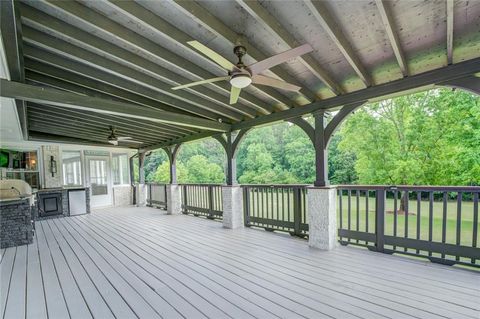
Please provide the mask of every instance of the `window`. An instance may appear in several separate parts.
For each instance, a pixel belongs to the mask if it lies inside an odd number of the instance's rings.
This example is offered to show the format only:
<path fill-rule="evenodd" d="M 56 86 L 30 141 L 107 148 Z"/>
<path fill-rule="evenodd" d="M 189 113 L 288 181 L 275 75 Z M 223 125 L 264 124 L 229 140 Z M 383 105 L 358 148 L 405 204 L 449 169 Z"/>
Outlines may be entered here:
<path fill-rule="evenodd" d="M 125 184 L 129 184 L 128 160 L 128 158 L 127 154 L 113 154 L 112 159 L 113 159 L 112 164 L 113 179 L 113 183 L 114 185 Z"/>
<path fill-rule="evenodd" d="M 82 175 L 81 155 L 80 151 L 62 151 L 62 159 L 63 181 L 64 186 L 75 186 L 82 185 Z"/>

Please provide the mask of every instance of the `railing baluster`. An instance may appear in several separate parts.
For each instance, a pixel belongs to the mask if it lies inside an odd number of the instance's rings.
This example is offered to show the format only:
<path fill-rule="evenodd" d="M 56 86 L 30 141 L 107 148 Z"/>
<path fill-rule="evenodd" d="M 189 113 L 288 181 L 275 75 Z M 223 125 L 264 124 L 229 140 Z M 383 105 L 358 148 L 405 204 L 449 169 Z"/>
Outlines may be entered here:
<path fill-rule="evenodd" d="M 442 226 L 442 243 L 446 244 L 446 229 L 447 211 L 447 193 L 445 190 L 443 193 L 443 207 Z M 443 252 L 441 255 L 442 260 L 444 257 L 445 259 L 445 255 Z"/>
<path fill-rule="evenodd" d="M 385 240 L 384 235 L 384 227 L 385 221 L 384 223 L 385 213 L 385 205 L 386 193 L 385 189 L 376 189 L 376 207 L 375 211 L 376 219 L 376 247 L 377 251 L 382 252 L 384 251 L 384 244 Z"/>
<path fill-rule="evenodd" d="M 366 202 L 365 207 L 365 224 L 366 222 L 365 229 L 365 230 L 368 234 L 369 230 L 369 190 L 366 190 L 365 193 L 365 198 Z M 366 245 L 367 244 L 370 242 L 366 241 Z"/>
<path fill-rule="evenodd" d="M 343 229 L 343 200 L 342 196 L 343 190 L 341 189 L 338 190 L 339 196 L 339 207 L 340 215 L 339 217 L 340 229 Z M 342 237 L 340 237 L 340 240 L 342 240 Z"/>
<path fill-rule="evenodd" d="M 478 217 L 479 211 L 478 207 L 479 201 L 479 193 L 474 191 L 473 196 L 473 222 L 472 247 L 476 248 L 477 246 L 478 226 Z M 471 263 L 474 264 L 476 260 L 475 259 L 471 259 Z"/>
<path fill-rule="evenodd" d="M 456 229 L 456 244 L 458 247 L 461 243 L 461 229 L 462 209 L 462 192 L 458 192 L 457 195 L 457 213 L 456 220 L 457 218 Z M 455 259 L 458 261 L 459 261 L 459 255 L 456 255 Z"/>
<path fill-rule="evenodd" d="M 409 233 L 408 230 L 409 226 L 408 222 L 409 212 L 409 193 L 407 189 L 404 193 L 404 223 L 405 221 L 404 230 L 404 237 L 407 238 Z M 405 252 L 409 249 L 406 247 L 404 247 L 404 250 Z"/>
<path fill-rule="evenodd" d="M 430 191 L 429 194 L 429 224 L 428 241 L 431 242 L 432 242 L 433 238 L 433 207 L 434 195 L 432 191 Z M 428 255 L 431 256 L 432 256 L 432 252 L 430 249 Z"/>
<path fill-rule="evenodd" d="M 417 207 L 416 226 L 416 239 L 419 240 L 420 238 L 421 217 L 421 193 L 419 190 L 417 193 Z M 417 248 L 416 253 L 419 254 L 419 250 Z"/>
<path fill-rule="evenodd" d="M 360 190 L 356 190 L 356 231 L 358 231 L 360 230 L 359 226 L 360 220 L 360 192 L 361 192 Z M 357 238 L 356 242 L 358 243 L 359 241 Z"/>
<path fill-rule="evenodd" d="M 347 194 L 348 194 L 347 210 L 348 226 L 348 230 L 351 230 L 351 190 L 349 189 Z M 350 236 L 348 239 L 349 243 L 350 241 Z"/>

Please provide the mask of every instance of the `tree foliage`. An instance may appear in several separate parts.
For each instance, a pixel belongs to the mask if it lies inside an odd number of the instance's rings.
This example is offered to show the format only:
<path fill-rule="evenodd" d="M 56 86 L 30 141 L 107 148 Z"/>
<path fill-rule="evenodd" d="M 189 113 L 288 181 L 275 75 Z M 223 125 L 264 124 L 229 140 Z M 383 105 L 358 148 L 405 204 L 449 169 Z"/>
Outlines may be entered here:
<path fill-rule="evenodd" d="M 479 98 L 466 92 L 437 89 L 367 105 L 348 117 L 346 121 L 332 138 L 328 146 L 329 179 L 332 184 L 412 184 L 443 185 L 480 185 L 480 105 Z M 237 180 L 241 183 L 311 183 L 315 180 L 314 149 L 308 136 L 296 125 L 284 122 L 275 125 L 253 129 L 246 134 L 237 151 Z M 182 145 L 177 161 L 177 177 L 179 182 L 204 183 L 223 183 L 225 179 L 224 171 L 225 155 L 222 146 L 213 138 Z M 156 150 L 145 161 L 146 181 L 168 182 L 169 178 L 168 160 L 163 150 Z M 311 124 L 313 119 L 306 118 Z"/>

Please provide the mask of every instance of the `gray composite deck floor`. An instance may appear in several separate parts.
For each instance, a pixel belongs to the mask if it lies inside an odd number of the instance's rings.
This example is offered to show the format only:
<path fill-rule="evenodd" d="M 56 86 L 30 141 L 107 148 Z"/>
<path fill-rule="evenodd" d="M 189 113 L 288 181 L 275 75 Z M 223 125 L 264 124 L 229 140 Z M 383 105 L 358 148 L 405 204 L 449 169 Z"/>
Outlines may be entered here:
<path fill-rule="evenodd" d="M 168 216 L 159 209 L 127 207 L 106 209 L 82 216 L 46 220 L 37 223 L 34 244 L 2 250 L 1 267 L 1 304 L 2 318 L 197 318 L 366 318 L 480 318 L 480 273 L 406 258 L 375 253 L 356 248 L 340 247 L 330 253 L 309 249 L 306 241 L 281 234 L 275 234 L 253 229 L 233 230 L 223 229 L 219 222 L 188 216 Z"/>

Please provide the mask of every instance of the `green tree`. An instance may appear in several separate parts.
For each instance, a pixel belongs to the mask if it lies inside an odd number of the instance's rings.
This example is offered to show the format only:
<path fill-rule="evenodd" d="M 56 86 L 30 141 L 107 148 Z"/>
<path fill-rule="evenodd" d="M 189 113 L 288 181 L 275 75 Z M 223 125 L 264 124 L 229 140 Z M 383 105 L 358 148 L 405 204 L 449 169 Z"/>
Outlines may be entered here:
<path fill-rule="evenodd" d="M 186 168 L 188 172 L 188 183 L 224 183 L 225 179 L 225 175 L 222 167 L 217 164 L 209 162 L 205 156 L 201 155 L 195 155 L 190 158 L 186 163 Z"/>
<path fill-rule="evenodd" d="M 159 166 L 158 166 L 156 170 L 153 178 L 153 182 L 162 183 L 169 183 L 170 181 L 170 168 L 169 161 L 165 161 Z M 183 163 L 179 162 L 178 161 L 176 168 L 177 178 L 177 182 L 180 183 L 184 183 L 188 182 L 188 170 Z"/>

